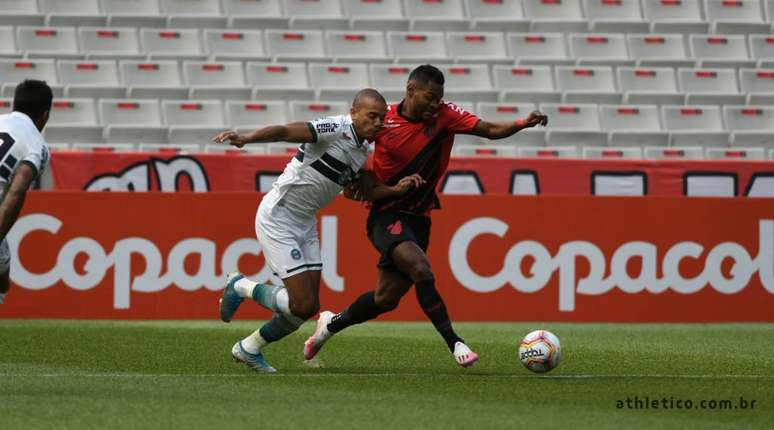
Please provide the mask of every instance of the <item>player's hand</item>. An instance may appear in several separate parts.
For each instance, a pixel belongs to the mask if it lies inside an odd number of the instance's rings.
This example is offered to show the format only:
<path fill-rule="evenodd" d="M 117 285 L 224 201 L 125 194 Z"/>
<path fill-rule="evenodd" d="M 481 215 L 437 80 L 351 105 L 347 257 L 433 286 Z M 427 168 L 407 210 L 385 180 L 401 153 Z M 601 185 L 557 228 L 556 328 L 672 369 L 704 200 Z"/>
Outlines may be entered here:
<path fill-rule="evenodd" d="M 351 200 L 360 201 L 366 200 L 363 192 L 362 185 L 359 181 L 354 181 L 343 188 L 342 193 L 345 197 Z"/>
<path fill-rule="evenodd" d="M 402 195 L 404 194 L 413 188 L 419 188 L 427 182 L 418 174 L 412 174 L 401 179 L 393 188 L 393 189 L 397 194 Z"/>
<path fill-rule="evenodd" d="M 234 131 L 230 130 L 229 131 L 225 131 L 218 134 L 212 140 L 217 143 L 223 143 L 227 141 L 229 144 L 238 148 L 242 148 L 245 144 L 249 143 L 249 142 L 246 136 L 238 134 Z"/>
<path fill-rule="evenodd" d="M 548 123 L 548 117 L 540 111 L 532 111 L 526 121 L 525 127 L 530 128 L 534 127 L 538 125 L 546 126 Z"/>

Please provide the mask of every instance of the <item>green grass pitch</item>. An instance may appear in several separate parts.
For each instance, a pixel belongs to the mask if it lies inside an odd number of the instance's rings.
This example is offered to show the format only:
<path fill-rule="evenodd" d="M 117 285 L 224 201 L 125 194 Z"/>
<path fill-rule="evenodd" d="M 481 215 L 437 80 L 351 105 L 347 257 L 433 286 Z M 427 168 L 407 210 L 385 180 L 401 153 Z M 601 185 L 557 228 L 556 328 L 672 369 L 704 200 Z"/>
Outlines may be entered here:
<path fill-rule="evenodd" d="M 230 360 L 230 346 L 259 326 L 258 322 L 223 323 L 191 321 L 153 322 L 57 321 L 0 320 L 0 429 L 197 429 L 201 428 L 256 429 L 402 428 L 407 429 L 579 428 L 770 428 L 774 415 L 774 324 L 650 325 L 613 324 L 457 323 L 457 330 L 482 357 L 478 366 L 460 370 L 429 323 L 369 323 L 354 327 L 334 337 L 320 353 L 321 368 L 302 364 L 301 346 L 314 327 L 307 323 L 299 332 L 265 349 L 265 355 L 280 374 L 262 376 Z M 545 376 L 531 374 L 517 361 L 516 350 L 519 338 L 537 327 L 552 330 L 562 340 L 563 358 L 559 367 Z M 625 401 L 638 399 L 702 402 L 732 400 L 730 409 L 663 409 L 628 409 Z M 740 409 L 741 397 L 749 404 Z"/>

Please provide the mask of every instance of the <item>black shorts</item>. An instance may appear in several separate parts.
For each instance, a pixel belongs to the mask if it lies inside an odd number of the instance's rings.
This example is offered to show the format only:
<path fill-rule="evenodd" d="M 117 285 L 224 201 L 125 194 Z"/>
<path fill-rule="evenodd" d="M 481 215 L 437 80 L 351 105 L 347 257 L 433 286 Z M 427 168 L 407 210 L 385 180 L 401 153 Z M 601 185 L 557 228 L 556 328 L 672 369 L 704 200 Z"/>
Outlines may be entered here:
<path fill-rule="evenodd" d="M 382 268 L 395 267 L 391 255 L 394 248 L 399 244 L 406 241 L 415 242 L 423 251 L 427 252 L 431 226 L 431 217 L 403 212 L 394 212 L 386 211 L 384 212 L 371 213 L 367 221 L 367 231 L 369 239 L 374 246 L 381 254 L 378 267 Z"/>

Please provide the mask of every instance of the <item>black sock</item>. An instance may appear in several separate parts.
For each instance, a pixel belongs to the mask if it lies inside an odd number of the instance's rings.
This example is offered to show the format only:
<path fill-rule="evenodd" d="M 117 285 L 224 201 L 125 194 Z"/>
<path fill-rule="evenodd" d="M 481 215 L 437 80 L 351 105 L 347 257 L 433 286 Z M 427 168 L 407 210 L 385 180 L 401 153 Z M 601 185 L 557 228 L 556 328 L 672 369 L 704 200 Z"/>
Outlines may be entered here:
<path fill-rule="evenodd" d="M 455 343 L 464 341 L 454 332 L 444 303 L 435 286 L 434 279 L 423 281 L 416 283 L 416 295 L 419 303 L 427 317 L 431 320 L 436 329 L 446 342 L 451 352 L 453 352 Z"/>
<path fill-rule="evenodd" d="M 352 325 L 358 324 L 375 318 L 381 314 L 387 311 L 378 307 L 375 302 L 375 293 L 371 291 L 360 296 L 348 307 L 340 313 L 334 316 L 328 326 L 328 330 L 332 333 L 336 333 Z"/>

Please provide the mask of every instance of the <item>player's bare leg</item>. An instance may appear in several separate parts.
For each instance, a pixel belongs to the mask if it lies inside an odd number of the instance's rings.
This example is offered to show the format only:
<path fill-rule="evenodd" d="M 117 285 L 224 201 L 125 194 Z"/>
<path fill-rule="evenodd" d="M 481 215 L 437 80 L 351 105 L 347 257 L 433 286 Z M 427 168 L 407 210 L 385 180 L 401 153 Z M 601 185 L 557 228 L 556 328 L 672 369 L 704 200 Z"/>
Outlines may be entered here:
<path fill-rule="evenodd" d="M 435 281 L 428 258 L 423 250 L 414 241 L 405 241 L 396 246 L 392 253 L 392 260 L 402 273 L 406 274 L 416 286 L 415 291 L 417 299 L 426 316 L 430 319 L 436 329 L 446 342 L 449 349 L 453 354 L 457 363 L 463 367 L 468 367 L 478 361 L 478 355 L 470 349 L 454 331 L 444 302 L 435 285 Z"/>
<path fill-rule="evenodd" d="M 244 362 L 250 367 L 267 372 L 275 371 L 265 360 L 261 351 L 263 347 L 270 343 L 281 339 L 295 331 L 309 318 L 315 315 L 319 309 L 319 288 L 321 275 L 321 271 L 307 271 L 283 279 L 284 286 L 277 286 L 255 283 L 245 279 L 237 281 L 235 289 L 240 291 L 240 295 L 249 293 L 249 297 L 275 313 L 272 319 L 242 341 L 236 343 L 232 349 L 232 354 L 236 360 Z"/>
<path fill-rule="evenodd" d="M 0 304 L 3 304 L 10 287 L 9 271 L 0 274 Z"/>

